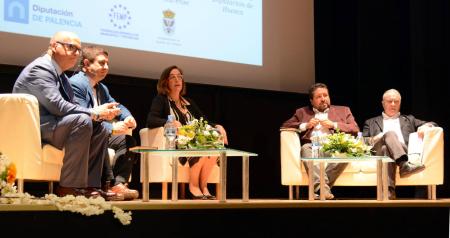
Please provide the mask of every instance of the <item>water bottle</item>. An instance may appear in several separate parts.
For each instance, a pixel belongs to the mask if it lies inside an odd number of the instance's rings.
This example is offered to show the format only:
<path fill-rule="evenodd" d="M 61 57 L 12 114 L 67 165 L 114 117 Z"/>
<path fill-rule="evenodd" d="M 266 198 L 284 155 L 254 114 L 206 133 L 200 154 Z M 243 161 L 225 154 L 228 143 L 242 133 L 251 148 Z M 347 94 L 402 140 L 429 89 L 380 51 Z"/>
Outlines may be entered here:
<path fill-rule="evenodd" d="M 364 139 L 362 135 L 362 132 L 358 132 L 357 134 L 357 138 L 356 138 L 359 143 L 361 143 L 361 145 L 364 145 L 365 143 Z"/>
<path fill-rule="evenodd" d="M 312 153 L 312 158 L 319 158 L 320 156 L 320 142 L 319 133 L 317 131 L 313 131 L 311 135 Z"/>
<path fill-rule="evenodd" d="M 166 149 L 176 149 L 176 144 L 175 142 L 177 134 L 177 129 L 174 122 L 175 120 L 174 116 L 172 115 L 168 115 L 168 117 L 167 121 L 164 126 L 164 135 L 166 139 L 165 148 Z"/>

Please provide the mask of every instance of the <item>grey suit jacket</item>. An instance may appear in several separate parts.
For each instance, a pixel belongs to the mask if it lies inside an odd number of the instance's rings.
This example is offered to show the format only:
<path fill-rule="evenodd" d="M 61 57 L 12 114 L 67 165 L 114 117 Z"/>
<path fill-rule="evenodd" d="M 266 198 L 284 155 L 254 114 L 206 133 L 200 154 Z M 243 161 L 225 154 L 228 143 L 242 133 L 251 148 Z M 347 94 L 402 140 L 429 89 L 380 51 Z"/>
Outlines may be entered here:
<path fill-rule="evenodd" d="M 57 70 L 52 63 L 50 56 L 47 54 L 36 59 L 24 68 L 18 77 L 13 88 L 13 93 L 25 93 L 33 95 L 37 97 L 39 104 L 40 119 L 41 133 L 45 133 L 48 137 L 44 138 L 51 138 L 57 122 L 60 118 L 66 115 L 82 113 L 90 115 L 91 113 L 91 109 L 84 108 L 71 102 L 70 93 L 70 89 L 64 88 L 62 78 L 58 75 Z"/>
<path fill-rule="evenodd" d="M 408 145 L 409 139 L 409 134 L 416 132 L 418 128 L 426 123 L 430 123 L 435 126 L 437 126 L 437 124 L 433 122 L 428 122 L 420 120 L 416 118 L 412 115 L 400 115 L 399 118 L 401 130 L 404 140 L 406 145 Z M 375 117 L 371 118 L 365 121 L 363 131 L 363 137 L 372 137 L 377 135 L 383 131 L 383 119 L 382 115 Z"/>
<path fill-rule="evenodd" d="M 94 100 L 93 91 L 87 76 L 84 72 L 80 72 L 70 78 L 70 83 L 74 91 L 74 102 L 83 107 L 90 108 L 94 108 Z M 110 94 L 108 88 L 103 83 L 99 83 L 97 87 L 97 93 L 99 105 L 106 103 L 116 102 L 114 98 Z M 123 121 L 126 117 L 131 116 L 130 112 L 126 107 L 119 103 L 119 107 L 122 113 L 115 118 L 119 121 Z M 109 130 L 111 134 L 113 128 L 112 123 L 105 121 L 101 123 Z"/>

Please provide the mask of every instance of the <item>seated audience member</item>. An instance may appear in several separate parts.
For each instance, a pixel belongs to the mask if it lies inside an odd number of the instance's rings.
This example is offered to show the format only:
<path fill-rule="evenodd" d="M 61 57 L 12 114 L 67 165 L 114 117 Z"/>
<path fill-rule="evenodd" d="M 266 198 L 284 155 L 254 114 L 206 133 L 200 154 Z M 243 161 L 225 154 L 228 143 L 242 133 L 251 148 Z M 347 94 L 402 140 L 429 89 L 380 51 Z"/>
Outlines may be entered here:
<path fill-rule="evenodd" d="M 388 166 L 388 193 L 389 199 L 396 199 L 395 186 L 395 175 L 397 166 L 399 167 L 400 177 L 406 177 L 419 172 L 425 169 L 424 165 L 411 164 L 408 160 L 407 149 L 409 134 L 418 131 L 419 137 L 423 137 L 424 131 L 429 127 L 437 126 L 434 122 L 427 122 L 417 119 L 411 115 L 404 115 L 400 114 L 401 96 L 399 92 L 394 89 L 389 89 L 383 95 L 382 100 L 382 104 L 384 111 L 378 116 L 372 118 L 365 121 L 363 131 L 363 137 L 370 137 L 369 141 L 377 155 L 387 155 L 396 161 Z"/>
<path fill-rule="evenodd" d="M 107 129 L 99 121 L 103 119 L 110 119 L 120 113 L 120 109 L 116 108 L 117 103 L 109 103 L 90 108 L 86 108 L 75 104 L 73 91 L 64 72 L 75 65 L 81 52 L 81 40 L 75 33 L 62 31 L 57 33 L 51 38 L 46 54 L 36 59 L 24 68 L 18 77 L 13 88 L 13 93 L 26 93 L 36 96 L 39 103 L 40 123 L 42 142 L 50 144 L 59 149 L 64 149 L 64 156 L 59 185 L 56 191 L 58 196 L 73 195 L 83 195 L 88 197 L 101 195 L 108 199 L 108 194 L 101 190 L 101 177 L 103 161 L 107 154 Z"/>
<path fill-rule="evenodd" d="M 206 118 L 192 99 L 185 97 L 186 87 L 182 70 L 176 66 L 170 66 L 163 71 L 157 85 L 158 95 L 153 99 L 150 111 L 147 120 L 147 128 L 155 128 L 164 126 L 169 115 L 174 115 L 175 119 L 175 124 L 179 127 L 186 124 L 190 121 L 194 119 Z M 217 162 L 217 157 L 208 156 L 210 157 L 195 157 L 187 158 L 190 167 L 189 190 L 193 199 L 215 199 L 215 196 L 211 195 L 207 187 L 207 181 L 211 173 L 213 167 Z M 224 143 L 227 144 L 226 132 L 222 126 L 217 124 L 211 124 L 217 128 L 224 138 Z M 184 160 L 180 159 L 181 163 Z"/>
<path fill-rule="evenodd" d="M 114 192 L 118 195 L 113 200 L 132 200 L 138 198 L 139 191 L 127 188 L 127 183 L 131 174 L 133 165 L 138 157 L 134 152 L 129 151 L 129 148 L 136 146 L 136 142 L 132 136 L 127 134 L 129 129 L 135 129 L 137 125 L 135 120 L 128 109 L 121 104 L 118 105 L 122 114 L 117 116 L 111 121 L 102 121 L 101 124 L 107 129 L 108 135 L 108 147 L 116 151 L 114 160 L 116 161 L 112 169 L 109 158 L 105 157 L 103 174 L 104 190 Z M 69 79 L 74 92 L 76 102 L 80 105 L 87 108 L 92 108 L 107 103 L 116 103 L 115 99 L 110 94 L 106 85 L 101 82 L 106 76 L 109 70 L 109 61 L 108 52 L 101 48 L 93 46 L 88 46 L 82 48 L 81 67 L 81 71 Z"/>
<path fill-rule="evenodd" d="M 294 128 L 300 130 L 301 152 L 301 157 L 312 157 L 311 136 L 314 131 L 320 134 L 330 134 L 339 129 L 342 132 L 353 134 L 357 134 L 359 128 L 349 108 L 344 106 L 330 105 L 330 98 L 327 86 L 321 83 L 316 83 L 309 89 L 310 105 L 297 109 L 293 116 L 288 120 L 282 124 L 282 128 Z M 328 163 L 325 172 L 325 191 L 323 191 L 326 199 L 332 199 L 335 197 L 331 192 L 331 188 L 340 174 L 343 172 L 348 163 Z M 316 164 L 313 169 L 314 191 L 318 194 L 320 188 L 319 165 Z M 308 173 L 310 173 L 308 166 L 304 163 Z M 315 197 L 318 198 L 316 193 Z"/>

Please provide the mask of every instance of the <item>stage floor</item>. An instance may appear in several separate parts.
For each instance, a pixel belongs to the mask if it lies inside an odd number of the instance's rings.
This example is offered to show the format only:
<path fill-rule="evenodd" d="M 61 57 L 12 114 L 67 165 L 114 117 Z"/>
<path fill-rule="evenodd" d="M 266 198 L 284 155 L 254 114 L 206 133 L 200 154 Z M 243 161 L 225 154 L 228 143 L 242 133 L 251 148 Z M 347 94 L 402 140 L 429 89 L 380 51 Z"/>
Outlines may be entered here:
<path fill-rule="evenodd" d="M 251 199 L 247 202 L 237 199 L 230 199 L 224 202 L 213 200 L 180 200 L 176 201 L 166 200 L 151 200 L 148 202 L 143 202 L 140 200 L 129 201 L 111 202 L 112 205 L 119 207 L 125 210 L 170 210 L 201 209 L 270 209 L 276 208 L 280 209 L 289 208 L 346 208 L 370 208 L 383 207 L 387 208 L 418 207 L 450 208 L 450 198 L 444 198 L 435 200 L 409 199 L 403 199 L 384 201 L 379 201 L 371 199 L 357 200 L 342 200 L 344 199 L 322 201 L 316 200 L 315 201 L 301 200 L 261 199 Z M 56 207 L 52 205 L 44 205 L 0 204 L 0 211 L 57 211 Z"/>
<path fill-rule="evenodd" d="M 69 212 L 60 212 L 54 205 L 0 205 L 0 225 L 9 229 L 2 229 L 2 237 L 7 235 L 22 236 L 30 234 L 44 235 L 48 237 L 59 237 L 63 234 L 72 237 L 92 237 L 96 236 L 112 238 L 117 237 L 213 237 L 300 237 L 375 237 L 428 237 L 431 233 L 435 237 L 449 237 L 449 218 L 450 198 L 434 200 L 407 199 L 388 201 L 380 201 L 365 199 L 318 201 L 278 199 L 252 199 L 248 202 L 243 202 L 239 199 L 230 199 L 225 202 L 189 200 L 170 201 L 152 200 L 146 203 L 139 200 L 122 202 L 110 202 L 126 211 L 132 211 L 132 220 L 130 225 L 122 226 L 109 210 L 101 215 L 88 217 Z"/>

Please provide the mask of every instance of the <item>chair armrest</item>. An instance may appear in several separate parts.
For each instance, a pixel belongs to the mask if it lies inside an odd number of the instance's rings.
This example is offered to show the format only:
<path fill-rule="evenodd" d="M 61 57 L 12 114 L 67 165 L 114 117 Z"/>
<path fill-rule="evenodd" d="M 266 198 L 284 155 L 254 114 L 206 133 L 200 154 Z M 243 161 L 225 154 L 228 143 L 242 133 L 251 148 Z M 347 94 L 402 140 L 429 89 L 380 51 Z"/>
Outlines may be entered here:
<path fill-rule="evenodd" d="M 27 94 L 0 94 L 0 148 L 1 152 L 7 156 L 11 161 L 15 163 L 17 170 L 17 178 L 32 179 L 39 178 L 42 171 L 41 167 L 42 161 L 39 109 L 37 98 L 35 96 Z"/>
<path fill-rule="evenodd" d="M 140 133 L 141 144 L 142 146 L 146 146 L 155 147 L 159 149 L 165 148 L 164 128 L 163 127 L 159 127 L 157 128 L 150 129 L 148 128 L 144 128 L 140 130 L 139 135 Z"/>
<path fill-rule="evenodd" d="M 280 132 L 283 131 L 291 131 L 299 133 L 301 132 L 300 129 L 296 128 L 280 128 Z"/>
<path fill-rule="evenodd" d="M 281 170 L 281 181 L 282 185 L 300 185 L 302 177 L 301 173 L 300 152 L 301 147 L 300 140 L 298 135 L 297 130 L 284 130 L 282 129 L 280 133 L 280 148 Z"/>

